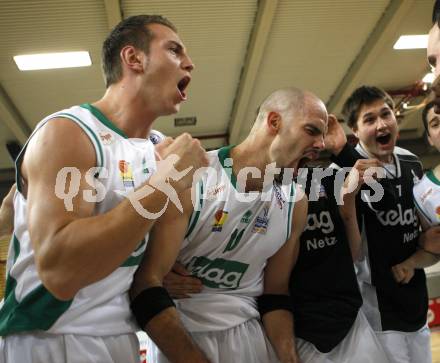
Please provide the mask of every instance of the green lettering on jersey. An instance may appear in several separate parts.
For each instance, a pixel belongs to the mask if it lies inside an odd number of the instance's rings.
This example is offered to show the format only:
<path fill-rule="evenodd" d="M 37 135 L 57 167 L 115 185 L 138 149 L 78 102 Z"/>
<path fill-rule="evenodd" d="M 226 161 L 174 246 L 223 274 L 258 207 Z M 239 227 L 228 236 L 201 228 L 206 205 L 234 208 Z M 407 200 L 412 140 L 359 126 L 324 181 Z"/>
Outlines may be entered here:
<path fill-rule="evenodd" d="M 249 266 L 250 265 L 236 261 L 219 258 L 212 260 L 204 256 L 194 256 L 186 267 L 192 275 L 199 278 L 205 286 L 212 288 L 237 289 L 240 285 L 241 280 Z"/>

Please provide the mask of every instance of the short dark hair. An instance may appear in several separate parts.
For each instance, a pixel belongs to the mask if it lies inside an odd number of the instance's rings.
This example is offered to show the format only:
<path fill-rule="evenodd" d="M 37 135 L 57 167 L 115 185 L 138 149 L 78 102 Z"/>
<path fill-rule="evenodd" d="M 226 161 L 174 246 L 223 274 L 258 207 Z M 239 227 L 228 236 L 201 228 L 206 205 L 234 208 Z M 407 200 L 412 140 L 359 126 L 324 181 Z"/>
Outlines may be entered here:
<path fill-rule="evenodd" d="M 373 86 L 365 86 L 365 85 L 356 89 L 346 101 L 344 104 L 342 112 L 344 118 L 347 124 L 351 128 L 355 128 L 359 115 L 362 106 L 371 104 L 378 100 L 382 100 L 394 111 L 394 102 L 391 97 L 383 90 L 377 87 Z"/>
<path fill-rule="evenodd" d="M 440 0 L 436 0 L 433 7 L 432 16 L 432 22 L 433 26 L 436 22 L 439 27 L 440 27 Z"/>
<path fill-rule="evenodd" d="M 422 114 L 422 120 L 425 131 L 426 136 L 430 135 L 429 134 L 428 119 L 428 114 L 431 108 L 432 108 L 436 105 L 435 101 L 430 101 L 432 102 L 427 103 L 423 109 Z"/>
<path fill-rule="evenodd" d="M 160 24 L 168 27 L 177 33 L 176 27 L 167 19 L 159 15 L 136 15 L 123 20 L 112 30 L 103 43 L 102 52 L 102 67 L 105 79 L 106 88 L 119 81 L 122 76 L 122 70 L 120 56 L 120 50 L 128 44 L 143 50 L 147 55 L 149 51 L 149 46 L 154 34 L 147 26 L 151 24 Z"/>

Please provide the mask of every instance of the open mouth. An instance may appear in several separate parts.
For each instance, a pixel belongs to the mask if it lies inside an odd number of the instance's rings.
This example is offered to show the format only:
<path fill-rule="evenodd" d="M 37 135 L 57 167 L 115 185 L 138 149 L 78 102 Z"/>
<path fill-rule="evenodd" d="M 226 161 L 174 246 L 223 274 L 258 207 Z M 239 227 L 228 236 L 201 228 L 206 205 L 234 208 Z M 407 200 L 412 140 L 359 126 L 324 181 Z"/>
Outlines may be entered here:
<path fill-rule="evenodd" d="M 379 144 L 384 145 L 388 144 L 390 142 L 391 138 L 391 134 L 385 134 L 387 135 L 382 135 L 377 137 L 376 140 Z"/>
<path fill-rule="evenodd" d="M 187 87 L 191 80 L 192 79 L 188 76 L 186 76 L 182 78 L 177 85 L 177 87 L 181 96 L 183 100 L 186 100 L 187 98 L 185 91 Z"/>
<path fill-rule="evenodd" d="M 304 163 L 308 162 L 306 161 L 311 161 L 316 160 L 319 156 L 319 150 L 313 149 L 309 150 L 303 155 L 302 160 L 304 159 Z"/>

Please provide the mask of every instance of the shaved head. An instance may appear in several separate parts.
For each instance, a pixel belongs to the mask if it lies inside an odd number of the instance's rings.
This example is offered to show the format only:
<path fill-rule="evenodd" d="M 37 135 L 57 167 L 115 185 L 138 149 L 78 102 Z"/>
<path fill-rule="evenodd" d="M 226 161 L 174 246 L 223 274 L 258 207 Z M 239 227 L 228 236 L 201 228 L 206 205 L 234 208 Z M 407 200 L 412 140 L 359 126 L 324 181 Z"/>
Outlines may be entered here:
<path fill-rule="evenodd" d="M 259 108 L 257 117 L 253 129 L 260 128 L 270 112 L 275 112 L 281 115 L 284 120 L 291 120 L 295 118 L 292 116 L 299 116 L 303 115 L 305 105 L 312 101 L 323 103 L 317 96 L 310 92 L 293 87 L 289 87 L 287 88 L 279 89 L 270 94 L 263 102 Z"/>
<path fill-rule="evenodd" d="M 259 112 L 257 117 L 256 124 L 260 124 L 267 116 L 269 112 L 277 112 L 283 117 L 287 115 L 291 115 L 293 113 L 302 112 L 303 107 L 304 103 L 304 92 L 297 88 L 291 87 L 277 90 L 271 94 L 264 100 L 259 109 Z"/>

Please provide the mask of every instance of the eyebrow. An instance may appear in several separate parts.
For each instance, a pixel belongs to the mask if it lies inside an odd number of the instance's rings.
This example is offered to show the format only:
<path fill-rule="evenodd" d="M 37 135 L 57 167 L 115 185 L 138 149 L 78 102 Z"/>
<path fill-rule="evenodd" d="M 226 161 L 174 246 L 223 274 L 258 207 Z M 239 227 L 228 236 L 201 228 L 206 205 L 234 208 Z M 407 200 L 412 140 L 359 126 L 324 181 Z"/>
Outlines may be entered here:
<path fill-rule="evenodd" d="M 305 127 L 307 127 L 313 130 L 311 131 L 318 134 L 322 134 L 325 132 L 318 127 L 310 123 L 308 124 L 306 124 Z"/>
<path fill-rule="evenodd" d="M 375 113 L 371 112 L 367 112 L 369 113 L 366 113 L 362 115 L 362 119 L 364 119 L 375 115 Z"/>
<path fill-rule="evenodd" d="M 437 116 L 435 116 L 427 122 L 429 123 L 427 124 L 430 124 L 435 121 L 439 121 L 440 120 L 439 116 L 435 115 Z"/>
<path fill-rule="evenodd" d="M 371 116 L 375 116 L 375 112 L 369 112 L 365 114 L 362 117 L 363 119 Z M 383 107 L 379 110 L 379 114 L 380 113 L 384 111 L 391 111 L 389 112 L 393 111 L 388 107 Z"/>
<path fill-rule="evenodd" d="M 182 44 L 174 40 L 170 40 L 168 43 L 169 45 L 173 45 L 177 47 L 179 51 L 183 51 L 184 48 Z"/>

